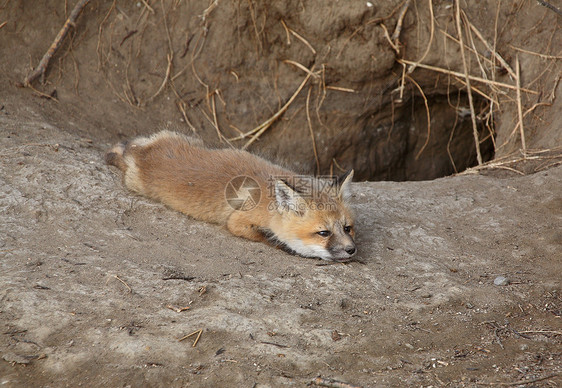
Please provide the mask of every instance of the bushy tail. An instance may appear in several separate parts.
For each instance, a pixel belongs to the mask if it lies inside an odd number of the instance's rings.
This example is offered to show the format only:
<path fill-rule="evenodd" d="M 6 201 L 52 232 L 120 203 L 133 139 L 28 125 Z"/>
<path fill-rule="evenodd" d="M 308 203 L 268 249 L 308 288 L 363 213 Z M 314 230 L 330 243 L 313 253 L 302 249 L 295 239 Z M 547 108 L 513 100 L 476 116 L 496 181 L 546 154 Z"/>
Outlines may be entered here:
<path fill-rule="evenodd" d="M 124 159 L 124 153 L 126 149 L 127 143 L 126 141 L 117 144 L 108 151 L 105 155 L 105 162 L 110 165 L 116 166 L 123 172 L 127 171 L 127 165 Z"/>

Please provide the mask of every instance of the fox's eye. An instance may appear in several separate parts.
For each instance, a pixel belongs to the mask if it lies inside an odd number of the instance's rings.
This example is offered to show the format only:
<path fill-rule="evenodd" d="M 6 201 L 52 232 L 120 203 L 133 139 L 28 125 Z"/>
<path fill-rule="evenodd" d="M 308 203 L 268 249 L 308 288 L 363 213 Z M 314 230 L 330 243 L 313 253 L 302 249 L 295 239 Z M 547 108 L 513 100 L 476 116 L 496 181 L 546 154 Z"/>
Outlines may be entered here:
<path fill-rule="evenodd" d="M 325 230 L 317 232 L 317 234 L 323 237 L 328 237 L 332 234 L 331 232 L 327 230 Z"/>
<path fill-rule="evenodd" d="M 343 228 L 345 233 L 350 233 L 352 229 L 352 226 L 346 226 Z"/>

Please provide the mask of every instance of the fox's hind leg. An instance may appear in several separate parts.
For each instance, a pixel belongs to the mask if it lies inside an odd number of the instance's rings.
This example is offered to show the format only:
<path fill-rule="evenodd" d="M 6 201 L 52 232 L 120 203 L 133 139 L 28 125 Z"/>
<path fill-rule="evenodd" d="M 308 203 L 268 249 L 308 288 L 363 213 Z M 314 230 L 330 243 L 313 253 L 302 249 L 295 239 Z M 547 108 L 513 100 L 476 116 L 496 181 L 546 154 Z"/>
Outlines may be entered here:
<path fill-rule="evenodd" d="M 108 151 L 105 156 L 106 163 L 117 167 L 123 172 L 123 181 L 128 188 L 138 193 L 149 196 L 151 191 L 147 185 L 154 184 L 146 181 L 146 176 L 147 164 L 146 159 L 148 154 L 152 152 L 157 156 L 163 152 L 162 149 L 174 150 L 185 144 L 195 147 L 204 147 L 202 140 L 179 133 L 166 130 L 163 130 L 149 137 L 138 137 L 130 141 L 121 142 L 117 144 Z M 155 162 L 151 162 L 150 168 L 165 170 L 167 165 Z M 157 160 L 158 158 L 149 157 L 150 160 Z"/>

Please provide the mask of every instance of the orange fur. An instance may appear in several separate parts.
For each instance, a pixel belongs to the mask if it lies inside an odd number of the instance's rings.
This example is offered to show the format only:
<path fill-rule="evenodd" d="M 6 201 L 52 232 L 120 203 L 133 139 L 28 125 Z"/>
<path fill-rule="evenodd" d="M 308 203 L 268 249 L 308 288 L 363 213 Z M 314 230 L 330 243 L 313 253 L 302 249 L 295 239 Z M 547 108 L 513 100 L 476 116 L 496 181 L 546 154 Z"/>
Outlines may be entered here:
<path fill-rule="evenodd" d="M 309 177 L 305 188 L 294 188 L 284 182 L 303 179 L 290 171 L 245 151 L 229 149 L 211 149 L 204 147 L 201 141 L 171 131 L 162 131 L 148 138 L 142 137 L 114 146 L 106 155 L 106 162 L 119 168 L 124 174 L 124 183 L 131 190 L 161 202 L 193 218 L 223 225 L 233 234 L 250 240 L 268 242 L 300 255 L 308 257 L 318 257 L 328 260 L 347 260 L 355 253 L 353 217 L 345 202 L 352 174 L 339 186 Z M 257 184 L 260 200 L 254 207 L 247 210 L 238 210 L 229 204 L 225 190 L 234 177 L 248 177 Z M 322 231 L 330 231 L 330 236 L 318 235 Z"/>

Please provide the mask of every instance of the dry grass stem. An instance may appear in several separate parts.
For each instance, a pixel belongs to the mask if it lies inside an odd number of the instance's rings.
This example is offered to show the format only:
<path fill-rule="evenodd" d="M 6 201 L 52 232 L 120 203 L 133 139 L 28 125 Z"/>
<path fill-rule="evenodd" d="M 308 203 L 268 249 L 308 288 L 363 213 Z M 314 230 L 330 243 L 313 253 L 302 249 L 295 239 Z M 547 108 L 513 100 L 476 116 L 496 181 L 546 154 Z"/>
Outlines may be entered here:
<path fill-rule="evenodd" d="M 316 51 L 309 42 L 295 31 L 288 27 L 284 21 L 285 20 L 281 20 L 281 22 L 287 34 L 287 41 L 289 45 L 291 43 L 289 33 L 296 37 L 298 39 L 308 47 L 314 55 L 316 55 Z"/>
<path fill-rule="evenodd" d="M 361 387 L 348 383 L 336 380 L 329 378 L 325 378 L 318 376 L 312 380 L 310 384 L 313 385 L 331 388 L 361 388 Z"/>
<path fill-rule="evenodd" d="M 204 23 L 205 22 L 207 18 L 211 13 L 218 5 L 218 0 L 213 0 L 209 7 L 205 9 L 203 13 L 200 16 L 200 17 Z"/>
<path fill-rule="evenodd" d="M 562 146 L 549 149 L 543 149 L 537 150 L 527 149 L 526 156 L 522 157 L 516 157 L 512 154 L 501 157 L 478 166 L 471 167 L 460 173 L 457 175 L 465 175 L 474 174 L 482 170 L 493 169 L 498 168 L 513 171 L 523 175 L 526 174 L 518 170 L 513 169 L 508 165 L 524 162 L 545 160 L 562 159 Z M 554 165 L 562 163 L 562 160 L 551 163 Z M 538 167 L 534 172 L 539 171 Z M 544 155 L 546 154 L 554 154 L 552 155 Z"/>
<path fill-rule="evenodd" d="M 398 4 L 387 16 L 379 18 L 374 18 L 369 20 L 363 25 L 355 29 L 352 34 L 348 37 L 344 43 L 335 58 L 339 58 L 353 37 L 367 26 L 373 24 L 379 24 L 386 20 L 391 18 L 401 8 L 402 4 Z M 385 26 L 381 24 L 381 26 L 386 32 L 387 37 L 391 43 L 392 47 L 394 45 L 390 40 L 390 36 L 389 36 Z"/>
<path fill-rule="evenodd" d="M 200 329 L 183 337 L 178 340 L 180 342 L 194 335 L 198 335 L 197 336 L 193 344 L 192 343 L 192 347 L 195 347 L 197 344 L 201 336 L 203 329 Z"/>
<path fill-rule="evenodd" d="M 167 14 L 164 7 L 164 3 L 163 0 L 161 0 L 162 16 L 164 26 L 168 43 L 170 53 L 173 54 L 173 47 L 171 38 L 167 22 Z"/>
<path fill-rule="evenodd" d="M 524 129 L 523 116 L 521 97 L 521 90 L 520 85 L 521 81 L 520 76 L 520 70 L 519 57 L 517 53 L 516 58 L 516 75 L 517 97 L 517 103 L 519 122 L 519 127 L 521 140 L 522 150 L 524 157 L 526 156 L 526 145 Z"/>
<path fill-rule="evenodd" d="M 128 289 L 128 293 L 132 293 L 132 290 L 130 286 L 123 280 L 118 276 L 117 275 L 113 275 L 115 279 L 116 278 L 118 280 Z"/>
<path fill-rule="evenodd" d="M 60 101 L 55 97 L 54 93 L 53 95 L 52 95 L 44 93 L 34 88 L 31 84 L 27 86 L 29 88 L 34 92 L 41 97 L 58 102 Z"/>
<path fill-rule="evenodd" d="M 452 126 L 452 128 L 449 137 L 446 149 L 447 153 L 455 174 L 458 173 L 458 170 L 450 149 L 450 146 L 452 142 L 457 125 L 458 124 L 459 116 L 458 114 L 455 115 L 455 120 Z M 450 101 L 449 101 L 449 105 L 454 108 L 457 113 L 459 110 L 460 104 L 461 101 L 459 95 L 461 90 L 457 90 L 457 101 L 455 106 L 452 105 Z M 447 97 L 449 99 L 449 94 L 448 92 Z"/>
<path fill-rule="evenodd" d="M 197 132 L 196 128 L 193 126 L 187 115 L 186 108 L 187 105 L 183 100 L 177 90 L 173 82 L 170 79 L 170 83 L 171 89 L 175 95 L 178 100 L 176 104 L 181 112 L 185 122 L 189 126 L 193 133 Z"/>
<path fill-rule="evenodd" d="M 557 372 L 553 374 L 542 377 L 526 380 L 521 380 L 513 382 L 500 382 L 494 383 L 496 382 L 486 383 L 476 383 L 479 385 L 502 386 L 517 386 L 524 385 L 533 384 L 537 382 L 542 381 L 553 378 L 558 376 Z"/>
<path fill-rule="evenodd" d="M 525 53 L 533 55 L 538 56 L 545 59 L 562 59 L 562 56 L 545 55 L 545 54 L 538 53 L 520 48 L 516 47 L 512 45 L 509 45 L 512 49 Z"/>
<path fill-rule="evenodd" d="M 325 89 L 333 90 L 350 93 L 356 93 L 356 90 L 348 88 L 341 87 L 335 86 L 326 86 Z"/>
<path fill-rule="evenodd" d="M 295 61 L 289 60 L 285 60 L 282 62 L 289 64 L 293 65 L 293 66 L 297 67 L 307 73 L 311 76 L 315 78 L 319 78 L 319 74 L 310 70 L 303 65 Z"/>
<path fill-rule="evenodd" d="M 560 16 L 562 16 L 562 11 L 558 8 L 551 4 L 543 0 L 537 0 L 538 3 L 547 8 L 558 14 Z"/>
<path fill-rule="evenodd" d="M 546 330 L 528 330 L 524 331 L 518 331 L 518 333 L 526 334 L 535 333 L 540 333 L 538 334 L 546 333 L 558 335 L 562 335 L 562 331 Z"/>
<path fill-rule="evenodd" d="M 116 0 L 114 0 L 110 8 L 101 22 L 98 28 L 98 39 L 97 43 L 96 50 L 98 57 L 98 72 L 102 69 L 104 62 L 108 62 L 106 57 L 106 61 L 102 61 L 102 54 L 101 39 L 103 30 L 103 26 L 115 8 L 116 4 Z"/>
<path fill-rule="evenodd" d="M 187 104 L 180 99 L 177 103 L 178 108 L 182 114 L 184 120 L 188 126 L 189 126 L 193 133 L 196 133 L 197 131 L 195 127 L 192 124 L 187 115 L 186 108 L 185 110 L 186 105 Z"/>
<path fill-rule="evenodd" d="M 500 102 L 492 97 L 493 96 L 488 95 L 479 89 L 472 85 L 471 84 L 472 91 L 480 95 L 494 104 L 498 107 L 500 106 Z M 458 77 L 455 77 L 455 81 L 456 80 L 463 85 L 466 86 L 466 81 Z"/>
<path fill-rule="evenodd" d="M 399 100 L 396 102 L 403 102 L 405 86 L 406 74 L 406 67 L 403 63 L 402 65 L 402 69 L 401 82 L 399 88 Z"/>
<path fill-rule="evenodd" d="M 246 149 L 252 144 L 275 122 L 288 108 L 302 90 L 312 75 L 313 77 L 318 75 L 312 72 L 314 71 L 304 68 L 307 74 L 304 80 L 286 103 L 271 117 L 255 128 L 237 137 L 229 139 L 231 141 L 241 140 L 246 138 L 252 136 L 250 140 L 244 145 L 243 149 Z M 287 61 L 287 63 L 296 64 L 296 62 L 291 61 Z M 302 69 L 302 65 L 296 67 L 298 67 Z"/>
<path fill-rule="evenodd" d="M 234 148 L 230 142 L 226 138 L 222 133 L 219 126 L 218 121 L 216 110 L 215 95 L 217 95 L 219 91 L 215 90 L 212 94 L 211 99 L 211 109 L 213 117 L 213 125 L 216 129 L 217 135 L 220 141 L 225 141 L 233 148 Z M 219 97 L 220 99 L 220 94 Z"/>
<path fill-rule="evenodd" d="M 314 136 L 314 132 L 312 126 L 309 109 L 309 102 L 312 89 L 312 87 L 309 87 L 306 100 L 306 113 L 308 125 L 312 142 L 313 152 L 315 158 L 316 166 L 316 174 L 318 175 L 320 172 L 320 166 L 318 156 L 315 139 Z"/>
<path fill-rule="evenodd" d="M 493 62 L 492 60 L 486 57 L 471 47 L 470 47 L 465 44 L 465 49 L 469 51 L 478 56 L 481 60 L 485 61 L 490 64 L 494 63 Z M 441 29 L 438 30 L 443 34 L 443 35 L 457 44 L 459 44 L 459 40 L 445 31 Z"/>
<path fill-rule="evenodd" d="M 150 6 L 146 0 L 141 0 L 141 1 L 148 11 L 152 13 L 153 14 L 155 13 L 154 9 Z"/>
<path fill-rule="evenodd" d="M 425 69 L 447 74 L 458 77 L 466 78 L 466 74 L 438 67 L 415 62 L 409 60 L 401 59 L 396 60 L 400 63 L 408 65 L 415 66 Z M 508 89 L 515 90 L 518 88 L 516 86 L 496 81 L 489 80 L 474 76 L 468 74 L 468 78 L 472 81 L 483 83 L 488 85 L 492 85 Z M 538 95 L 539 92 L 532 90 L 521 88 L 520 91 L 528 93 Z"/>
<path fill-rule="evenodd" d="M 307 75 L 301 84 L 295 92 L 283 107 L 269 119 L 257 127 L 260 128 L 252 137 L 243 147 L 243 149 L 246 149 L 252 144 L 273 124 L 288 108 L 304 87 L 310 78 L 312 73 L 307 73 Z M 255 129 L 251 131 L 252 133 Z"/>
<path fill-rule="evenodd" d="M 426 107 L 427 129 L 427 136 L 425 141 L 419 152 L 416 155 L 415 160 L 419 160 L 418 159 L 428 144 L 429 142 L 431 131 L 431 121 L 430 112 L 429 108 L 428 101 L 422 88 L 421 87 L 414 79 L 407 75 L 405 75 L 408 79 L 410 81 L 415 85 L 420 92 L 424 101 L 425 109 Z"/>
<path fill-rule="evenodd" d="M 289 45 L 291 44 L 290 35 L 290 31 L 288 27 L 284 21 L 285 20 L 281 19 L 282 26 L 284 27 L 286 34 L 287 40 L 287 44 Z"/>
<path fill-rule="evenodd" d="M 339 164 L 335 158 L 332 158 L 332 161 L 335 166 L 342 172 L 346 172 L 348 170 L 343 168 L 339 165 Z M 332 168 L 331 171 L 331 175 L 335 175 L 332 172 Z"/>
<path fill-rule="evenodd" d="M 147 103 L 152 102 L 164 89 L 166 85 L 171 78 L 170 77 L 171 74 L 174 55 L 174 52 L 172 46 L 171 38 L 168 27 L 167 22 L 167 16 L 164 7 L 163 0 L 161 0 L 162 16 L 168 42 L 169 52 L 167 55 L 167 63 L 166 72 L 163 80 L 159 88 L 154 95 L 147 100 Z M 151 11 L 154 13 L 154 10 Z"/>
<path fill-rule="evenodd" d="M 459 37 L 459 42 L 461 55 L 466 83 L 467 93 L 468 98 L 472 124 L 473 128 L 473 134 L 475 143 L 475 147 L 477 156 L 478 165 L 482 165 L 482 158 L 480 150 L 477 124 L 470 81 L 468 70 L 468 67 L 465 55 L 463 39 L 463 32 L 461 24 L 461 19 L 460 15 L 461 13 L 459 0 L 455 0 L 456 17 L 456 21 L 457 29 Z"/>
<path fill-rule="evenodd" d="M 396 46 L 392 40 L 386 27 L 384 24 L 381 24 L 381 28 L 383 29 L 385 38 L 386 38 L 388 42 L 396 53 L 398 56 L 400 52 L 399 47 Z"/>
<path fill-rule="evenodd" d="M 516 74 L 510 66 L 497 51 L 492 48 L 491 46 L 476 27 L 471 23 L 467 19 L 465 13 L 465 19 L 469 27 L 483 44 L 485 45 L 487 50 L 499 61 L 503 68 L 505 68 L 511 76 L 512 78 L 516 78 Z"/>
<path fill-rule="evenodd" d="M 394 31 L 390 39 L 394 44 L 394 48 L 395 46 L 398 51 L 397 52 L 399 55 L 400 49 L 401 44 L 399 40 L 399 39 L 402 28 L 403 21 L 406 13 L 410 5 L 411 1 L 412 0 L 406 0 L 400 10 L 396 26 Z"/>
<path fill-rule="evenodd" d="M 303 37 L 297 33 L 293 30 L 290 29 L 290 32 L 297 38 L 307 46 L 311 51 L 314 55 L 316 55 L 316 51 L 308 41 Z"/>
<path fill-rule="evenodd" d="M 432 0 L 428 0 L 428 6 L 430 14 L 430 36 L 428 44 L 427 44 L 425 52 L 417 62 L 420 63 L 423 61 L 429 52 L 433 41 L 435 28 L 434 23 L 434 14 Z M 409 73 L 413 72 L 415 70 L 415 66 L 409 69 Z"/>
<path fill-rule="evenodd" d="M 182 307 L 179 308 L 171 305 L 167 305 L 166 307 L 178 313 L 189 310 L 190 308 L 190 306 Z"/>
<path fill-rule="evenodd" d="M 489 78 L 485 68 L 484 67 L 481 60 L 481 56 L 476 54 L 475 58 L 477 62 L 481 72 L 482 78 L 487 79 Z M 474 52 L 478 52 L 473 36 L 473 35 L 468 27 L 466 32 L 468 39 L 472 48 Z M 470 22 L 464 11 L 461 12 L 461 17 L 463 22 L 465 26 L 469 26 Z"/>

